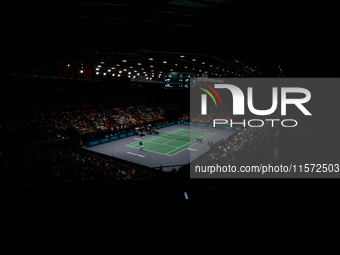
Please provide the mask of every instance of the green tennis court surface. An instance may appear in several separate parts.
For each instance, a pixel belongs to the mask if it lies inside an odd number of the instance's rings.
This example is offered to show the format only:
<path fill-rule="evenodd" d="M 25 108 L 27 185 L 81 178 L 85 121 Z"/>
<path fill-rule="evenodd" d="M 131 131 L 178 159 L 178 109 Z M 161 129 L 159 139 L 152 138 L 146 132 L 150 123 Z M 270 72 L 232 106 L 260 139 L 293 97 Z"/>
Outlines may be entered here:
<path fill-rule="evenodd" d="M 213 133 L 204 132 L 182 129 L 177 129 L 172 131 L 164 133 L 160 133 L 160 135 L 156 135 L 146 139 L 141 139 L 144 147 L 143 150 L 165 155 L 172 156 L 180 152 L 197 143 L 197 139 L 201 139 L 203 140 L 215 134 Z M 140 149 L 139 141 L 132 143 L 125 146 Z"/>

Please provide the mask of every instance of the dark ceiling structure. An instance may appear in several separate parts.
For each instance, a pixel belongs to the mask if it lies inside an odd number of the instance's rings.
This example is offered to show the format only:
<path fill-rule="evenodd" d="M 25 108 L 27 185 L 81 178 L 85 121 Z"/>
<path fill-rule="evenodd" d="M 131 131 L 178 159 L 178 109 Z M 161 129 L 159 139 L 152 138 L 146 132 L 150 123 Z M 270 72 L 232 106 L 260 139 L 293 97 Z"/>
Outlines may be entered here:
<path fill-rule="evenodd" d="M 158 24 L 168 26 L 186 27 L 191 28 L 196 27 L 200 24 L 198 22 L 204 17 L 212 18 L 212 15 L 221 14 L 221 11 L 227 6 L 231 4 L 233 0 L 211 0 L 207 1 L 201 0 L 190 1 L 186 0 L 171 0 L 149 1 L 141 1 L 133 0 L 121 1 L 109 0 L 95 1 L 97 2 L 84 0 L 73 3 L 73 8 L 77 11 L 73 13 L 74 17 L 81 19 L 104 20 L 117 22 L 117 21 L 137 23 Z"/>
<path fill-rule="evenodd" d="M 121 48 L 124 52 L 143 49 L 169 51 L 189 51 L 205 54 L 212 50 L 218 32 L 218 42 L 225 36 L 225 32 L 223 23 L 228 22 L 229 24 L 226 28 L 231 32 L 233 24 L 240 23 L 234 18 L 240 5 L 239 1 L 231 0 L 197 0 L 193 1 L 181 0 L 148 0 L 144 1 L 130 0 L 101 0 L 97 1 L 91 0 L 72 1 L 58 0 L 51 3 L 42 3 L 36 4 L 31 1 L 19 4 L 12 2 L 12 8 L 8 8 L 8 12 L 5 18 L 9 37 L 6 38 L 11 46 L 25 50 L 39 50 L 51 51 L 75 49 L 98 51 L 112 51 L 116 48 Z M 199 34 L 200 44 L 196 39 Z"/>
<path fill-rule="evenodd" d="M 333 49 L 337 45 L 334 30 L 338 17 L 335 6 L 318 2 L 274 1 L 259 0 L 255 1 L 243 0 L 149 0 L 144 1 L 130 0 L 57 0 L 52 2 L 37 3 L 33 1 L 18 2 L 12 1 L 4 4 L 4 17 L 3 41 L 6 50 L 1 53 L 7 58 L 6 65 L 13 59 L 19 59 L 22 54 L 35 56 L 30 60 L 42 62 L 41 58 L 54 58 L 64 52 L 135 52 L 142 50 L 214 55 L 224 56 L 231 59 L 239 58 L 249 62 L 262 61 L 273 65 L 287 63 L 301 73 L 302 62 L 312 68 L 320 62 L 324 62 L 329 56 L 334 54 Z"/>

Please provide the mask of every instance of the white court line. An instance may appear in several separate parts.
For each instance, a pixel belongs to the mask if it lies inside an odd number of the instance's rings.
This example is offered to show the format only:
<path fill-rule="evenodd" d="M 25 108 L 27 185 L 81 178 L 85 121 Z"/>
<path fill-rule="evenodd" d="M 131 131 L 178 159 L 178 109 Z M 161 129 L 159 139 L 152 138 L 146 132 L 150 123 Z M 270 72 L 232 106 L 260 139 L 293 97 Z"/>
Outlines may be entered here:
<path fill-rule="evenodd" d="M 176 148 L 179 146 L 167 145 L 166 143 L 174 141 L 172 140 L 174 139 L 167 141 L 169 142 L 161 143 L 151 142 L 149 141 L 152 140 L 152 141 L 155 140 L 157 138 L 164 138 L 162 137 L 157 137 L 153 138 L 149 138 L 150 140 L 149 140 L 147 139 L 146 139 L 142 141 L 146 144 L 148 143 L 160 145 L 164 145 L 170 147 Z M 132 147 L 134 146 L 128 146 L 137 142 L 134 142 L 129 144 L 126 146 Z"/>
<path fill-rule="evenodd" d="M 187 146 L 187 145 L 192 143 L 193 142 L 189 142 L 185 144 L 179 147 L 178 147 L 175 149 L 169 152 L 167 152 L 166 156 L 168 153 L 172 153 L 171 152 L 176 150 L 182 147 Z M 190 146 L 189 145 L 189 147 L 190 147 Z M 172 156 L 173 156 L 173 155 L 172 154 Z"/>
<path fill-rule="evenodd" d="M 179 151 L 176 153 L 171 156 L 173 156 L 177 155 L 179 153 L 184 151 L 186 149 L 182 149 L 184 150 Z M 207 133 L 210 135 L 207 137 L 202 139 L 204 140 L 212 135 L 216 134 L 214 133 Z M 195 143 L 197 142 L 193 142 L 193 144 L 189 146 L 188 145 L 188 149 L 193 145 L 197 144 Z"/>
<path fill-rule="evenodd" d="M 127 152 L 128 154 L 135 155 L 140 157 L 144 157 L 142 158 L 146 157 L 143 155 L 131 152 Z"/>
<path fill-rule="evenodd" d="M 174 156 L 181 152 L 182 152 L 191 147 L 191 146 L 197 144 L 195 142 L 191 142 L 189 143 L 194 143 L 190 145 L 186 148 L 177 152 L 171 156 Z"/>
<path fill-rule="evenodd" d="M 175 148 L 176 147 L 177 149 L 177 146 L 169 145 L 165 145 L 165 143 L 158 143 L 146 141 L 145 144 L 149 143 L 153 144 L 162 145 L 160 146 L 164 145 L 168 147 L 174 147 Z"/>
<path fill-rule="evenodd" d="M 173 141 L 173 139 L 169 138 L 170 140 L 169 141 L 162 144 L 160 143 L 150 142 L 158 138 L 162 138 L 162 136 L 155 136 L 157 137 L 148 138 L 142 141 L 153 143 L 153 144 L 164 145 L 168 147 L 176 147 L 176 148 L 166 153 L 166 154 L 149 150 L 143 148 L 144 151 L 146 151 L 162 155 L 171 156 L 171 157 L 176 155 L 181 152 L 185 150 L 184 149 L 179 151 L 176 153 L 172 155 L 168 155 L 168 153 L 172 153 L 171 152 L 179 149 L 190 144 L 187 148 L 189 148 L 193 145 L 197 143 L 195 142 L 191 142 L 191 141 L 181 146 L 176 146 L 166 145 L 164 144 Z M 178 128 L 178 129 L 164 133 L 165 134 L 170 134 L 177 133 L 183 130 L 184 131 L 192 132 L 191 131 L 193 130 L 190 130 Z M 206 137 L 202 137 L 203 140 L 215 134 L 216 133 L 210 133 L 204 132 L 205 133 L 207 133 L 204 135 L 209 135 Z M 132 144 L 136 143 L 136 141 L 127 145 L 125 145 L 131 148 L 138 149 L 138 147 L 134 147 L 129 145 Z M 199 133 L 203 133 L 203 132 L 197 131 L 195 132 Z M 179 136 L 181 137 L 186 135 L 188 134 L 183 134 L 185 135 Z"/>
<path fill-rule="evenodd" d="M 143 151 L 146 151 L 159 154 L 162 155 L 169 156 L 171 157 L 175 155 L 182 151 L 182 150 L 177 153 L 174 154 L 174 155 L 170 155 L 154 151 L 148 150 L 144 148 L 143 147 Z M 178 147 L 174 146 L 170 146 L 172 147 L 176 147 L 175 149 L 170 151 L 171 152 L 166 152 L 169 153 L 182 147 L 185 145 L 187 145 L 188 143 L 185 144 L 179 147 L 177 146 Z M 135 147 L 128 145 L 126 145 L 126 146 L 132 148 L 141 150 L 137 147 Z M 193 142 L 189 142 L 189 144 L 192 143 Z M 165 145 L 168 146 L 170 145 Z M 131 144 L 133 144 L 132 142 Z M 161 143 L 160 145 L 162 145 Z"/>
<path fill-rule="evenodd" d="M 153 151 L 145 149 L 144 147 L 143 150 L 144 151 L 146 151 L 158 154 L 163 155 L 170 156 L 163 153 Z M 138 148 L 126 145 L 128 147 L 136 149 L 141 150 L 139 149 Z"/>
<path fill-rule="evenodd" d="M 152 138 L 147 138 L 143 140 L 144 139 L 140 139 L 140 140 L 145 141 L 150 141 L 155 139 L 159 137 L 150 137 Z M 137 142 L 132 142 L 134 143 L 127 144 L 129 145 Z M 134 139 L 136 139 L 135 137 Z M 137 137 L 137 139 L 138 139 L 138 138 Z M 131 147 L 131 146 L 130 145 L 130 147 Z"/>

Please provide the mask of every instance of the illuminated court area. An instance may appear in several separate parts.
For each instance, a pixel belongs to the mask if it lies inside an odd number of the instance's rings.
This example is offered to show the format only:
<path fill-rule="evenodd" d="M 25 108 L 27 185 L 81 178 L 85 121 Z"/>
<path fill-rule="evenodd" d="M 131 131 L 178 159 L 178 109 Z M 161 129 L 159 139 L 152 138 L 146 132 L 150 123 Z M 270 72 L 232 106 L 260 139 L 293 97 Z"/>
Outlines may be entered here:
<path fill-rule="evenodd" d="M 182 124 L 172 126 L 159 129 L 159 135 L 147 135 L 140 137 L 136 135 L 106 143 L 84 149 L 126 160 L 149 167 L 159 167 L 160 165 L 165 166 L 164 171 L 170 171 L 172 166 L 178 166 L 187 164 L 209 150 L 208 141 L 210 140 L 214 143 L 222 139 L 225 139 L 234 133 L 234 131 L 222 129 L 214 128 L 209 131 L 207 127 L 199 126 L 193 126 Z M 141 140 L 143 144 L 143 150 L 139 143 Z M 169 165 L 169 169 L 165 167 Z"/>

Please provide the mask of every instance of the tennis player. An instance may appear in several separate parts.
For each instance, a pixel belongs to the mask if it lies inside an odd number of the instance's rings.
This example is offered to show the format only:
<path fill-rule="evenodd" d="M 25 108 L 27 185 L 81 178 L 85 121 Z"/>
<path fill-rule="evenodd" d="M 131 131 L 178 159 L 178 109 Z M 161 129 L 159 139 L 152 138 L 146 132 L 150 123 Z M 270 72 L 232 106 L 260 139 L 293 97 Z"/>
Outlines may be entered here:
<path fill-rule="evenodd" d="M 139 141 L 140 146 L 140 150 L 143 150 L 143 145 L 142 141 Z"/>

